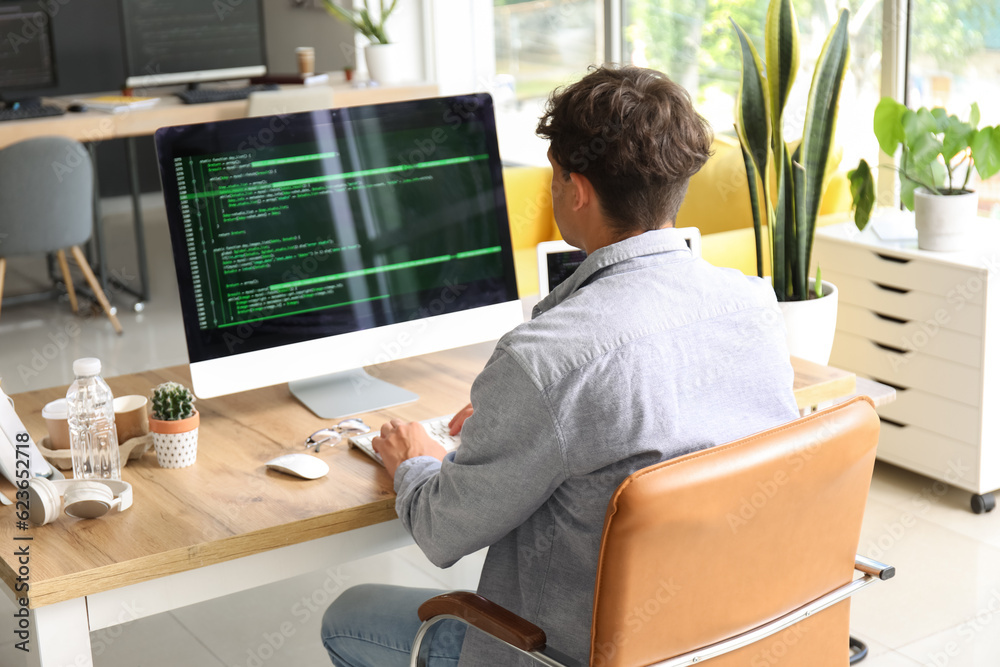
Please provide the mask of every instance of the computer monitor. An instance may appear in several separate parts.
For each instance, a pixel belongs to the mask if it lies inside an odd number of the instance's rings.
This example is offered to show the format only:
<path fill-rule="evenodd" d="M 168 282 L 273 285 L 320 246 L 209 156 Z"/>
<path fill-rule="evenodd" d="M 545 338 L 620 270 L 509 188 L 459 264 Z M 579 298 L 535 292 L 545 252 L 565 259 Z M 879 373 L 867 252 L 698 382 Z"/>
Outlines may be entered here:
<path fill-rule="evenodd" d="M 19 5 L 0 5 L 0 101 L 13 102 L 37 96 L 35 91 L 54 85 L 56 76 L 49 27 L 49 17 L 45 12 L 34 9 L 27 9 Z"/>
<path fill-rule="evenodd" d="M 4 24 L 0 31 L 0 59 L 12 63 L 11 54 L 20 57 L 26 55 L 24 40 L 28 40 L 34 52 L 44 57 L 45 50 L 49 50 L 48 65 L 53 70 L 46 84 L 40 75 L 29 87 L 9 87 L 0 82 L 0 95 L 10 101 L 22 101 L 26 98 L 75 96 L 120 91 L 125 79 L 119 0 L 88 0 L 84 2 L 60 0 L 0 0 L 0 11 Z M 11 20 L 9 14 L 27 14 L 27 18 Z M 8 66 L 0 65 L 0 70 L 11 70 Z"/>
<path fill-rule="evenodd" d="M 168 216 L 195 394 L 208 397 L 288 382 L 294 394 L 319 416 L 331 418 L 361 413 L 416 399 L 412 393 L 375 380 L 359 369 L 364 366 L 498 338 L 523 320 L 518 298 L 491 96 L 477 94 L 164 128 L 155 137 Z"/>
<path fill-rule="evenodd" d="M 213 2 L 201 0 L 121 0 L 126 62 L 126 87 L 145 87 L 246 78 L 264 75 L 266 71 L 260 0 Z"/>

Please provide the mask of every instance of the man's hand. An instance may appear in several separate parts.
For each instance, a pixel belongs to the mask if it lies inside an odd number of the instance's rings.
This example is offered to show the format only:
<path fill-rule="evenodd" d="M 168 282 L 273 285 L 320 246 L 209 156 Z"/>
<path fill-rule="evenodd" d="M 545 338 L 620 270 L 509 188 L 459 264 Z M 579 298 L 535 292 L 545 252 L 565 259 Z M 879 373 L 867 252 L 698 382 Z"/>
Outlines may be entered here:
<path fill-rule="evenodd" d="M 459 434 L 465 422 L 473 413 L 473 405 L 470 403 L 456 413 L 449 423 L 449 431 L 452 436 L 455 436 Z"/>
<path fill-rule="evenodd" d="M 439 460 L 443 460 L 447 452 L 442 446 L 431 438 L 420 423 L 416 422 L 406 423 L 399 419 L 394 419 L 382 425 L 379 435 L 372 440 L 373 449 L 380 455 L 388 473 L 393 479 L 399 465 L 405 460 L 419 456 L 431 456 Z"/>

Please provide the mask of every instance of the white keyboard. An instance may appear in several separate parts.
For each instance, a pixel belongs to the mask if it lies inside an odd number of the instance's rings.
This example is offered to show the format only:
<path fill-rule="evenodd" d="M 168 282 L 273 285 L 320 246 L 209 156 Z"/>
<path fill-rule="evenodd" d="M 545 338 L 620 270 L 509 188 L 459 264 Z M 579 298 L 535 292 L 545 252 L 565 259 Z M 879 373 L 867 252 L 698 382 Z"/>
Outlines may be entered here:
<path fill-rule="evenodd" d="M 439 443 L 449 452 L 455 450 L 460 444 L 460 436 L 451 436 L 449 430 L 449 424 L 454 415 L 448 415 L 424 420 L 420 422 L 430 437 Z M 381 464 L 382 460 L 380 455 L 372 449 L 372 440 L 381 433 L 377 429 L 368 433 L 350 438 L 348 442 Z"/>

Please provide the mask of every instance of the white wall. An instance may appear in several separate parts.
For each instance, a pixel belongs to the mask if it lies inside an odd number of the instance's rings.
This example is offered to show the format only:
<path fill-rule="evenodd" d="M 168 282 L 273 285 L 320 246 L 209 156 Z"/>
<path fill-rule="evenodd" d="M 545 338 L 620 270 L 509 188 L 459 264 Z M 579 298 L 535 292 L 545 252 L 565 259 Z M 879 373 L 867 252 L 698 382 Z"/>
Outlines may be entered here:
<path fill-rule="evenodd" d="M 426 34 L 429 47 L 427 52 L 428 66 L 443 95 L 490 90 L 495 72 L 495 60 L 493 26 L 493 9 L 491 0 L 423 0 L 427 26 Z"/>
<path fill-rule="evenodd" d="M 301 46 L 313 46 L 316 53 L 316 72 L 342 71 L 345 66 L 355 66 L 354 32 L 351 27 L 337 20 L 324 9 L 320 0 L 263 0 L 268 71 L 275 74 L 287 74 L 298 72 L 295 48 Z"/>
<path fill-rule="evenodd" d="M 412 82 L 424 82 L 433 80 L 433 77 L 428 77 L 425 67 L 424 51 L 425 47 L 425 30 L 423 6 L 423 0 L 399 0 L 399 4 L 386 25 L 387 36 L 390 41 L 399 44 L 401 75 L 403 81 Z M 369 42 L 361 37 L 358 43 L 361 48 Z M 359 59 L 359 69 L 364 60 L 362 55 Z M 357 0 L 357 5 L 365 0 Z"/>
<path fill-rule="evenodd" d="M 400 65 L 404 68 L 404 80 L 437 82 L 443 95 L 490 90 L 495 72 L 492 0 L 399 0 L 396 11 L 387 23 L 386 31 L 390 40 L 401 45 Z M 317 50 L 317 72 L 341 70 L 349 61 L 347 57 L 357 57 L 356 68 L 361 78 L 367 74 L 362 51 L 368 40 L 354 34 L 350 28 L 329 16 L 323 8 L 322 0 L 264 0 L 269 68 L 277 72 L 295 72 L 294 48 L 298 46 L 313 46 Z M 360 6 L 366 0 L 353 0 L 354 6 Z M 342 4 L 350 4 L 352 0 L 338 0 Z"/>

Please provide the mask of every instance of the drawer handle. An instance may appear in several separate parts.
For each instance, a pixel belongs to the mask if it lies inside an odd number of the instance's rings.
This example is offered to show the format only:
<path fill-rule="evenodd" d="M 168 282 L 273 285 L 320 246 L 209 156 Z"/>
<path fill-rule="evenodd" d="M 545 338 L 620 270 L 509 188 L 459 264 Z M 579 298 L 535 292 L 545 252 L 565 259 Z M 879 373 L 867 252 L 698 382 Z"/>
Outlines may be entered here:
<path fill-rule="evenodd" d="M 902 264 L 908 264 L 911 260 L 907 258 L 900 257 L 888 255 L 881 253 L 875 253 L 878 257 L 884 260 L 890 261 Z"/>
<path fill-rule="evenodd" d="M 888 315 L 875 311 L 871 311 L 874 315 L 883 320 L 884 320 L 899 324 L 908 324 L 910 320 L 896 317 Z"/>
<path fill-rule="evenodd" d="M 911 290 L 883 284 L 878 282 L 873 282 L 873 284 L 879 288 L 888 291 L 900 294 L 908 294 Z"/>
<path fill-rule="evenodd" d="M 892 420 L 880 415 L 880 420 L 883 422 L 899 428 L 905 428 L 909 425 L 903 423 Z"/>
<path fill-rule="evenodd" d="M 899 354 L 906 354 L 910 351 L 904 349 L 892 346 L 874 341 L 872 341 L 873 344 L 882 349 L 887 351 L 892 352 Z"/>
<path fill-rule="evenodd" d="M 910 388 L 895 384 L 873 376 L 872 380 L 888 386 L 893 388 L 898 392 L 903 392 L 908 390 Z"/>

